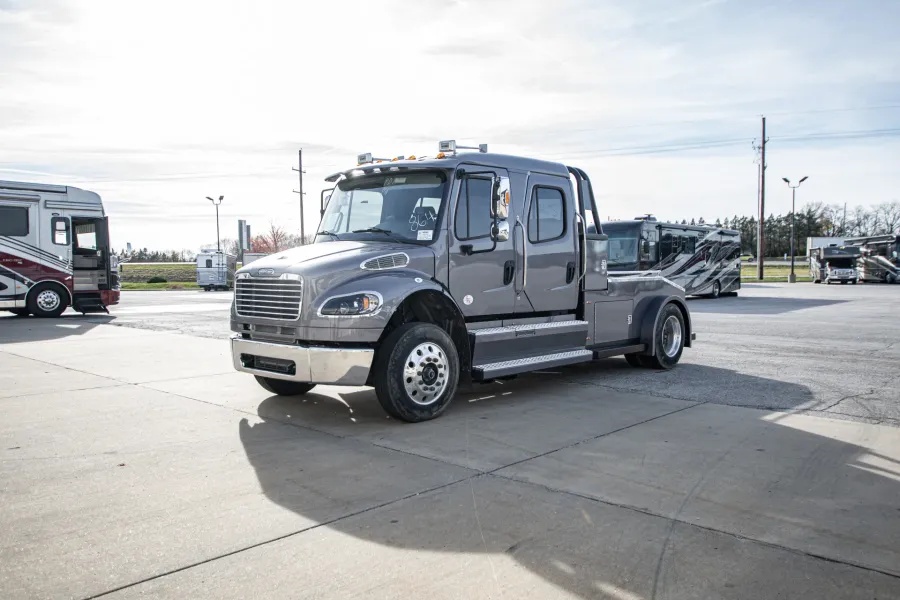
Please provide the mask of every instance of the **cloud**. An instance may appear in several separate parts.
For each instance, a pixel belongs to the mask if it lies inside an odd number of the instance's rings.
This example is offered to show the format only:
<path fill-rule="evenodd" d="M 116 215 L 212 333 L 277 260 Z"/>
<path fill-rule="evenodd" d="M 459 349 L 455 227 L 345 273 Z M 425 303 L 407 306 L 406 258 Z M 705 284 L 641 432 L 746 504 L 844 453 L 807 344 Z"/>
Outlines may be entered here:
<path fill-rule="evenodd" d="M 900 129 L 900 42 L 890 29 L 900 13 L 892 4 L 795 1 L 759 3 L 651 0 L 644 3 L 583 0 L 555 3 L 541 1 L 284 3 L 280 2 L 142 2 L 51 0 L 24 2 L 0 0 L 0 177 L 76 184 L 102 193 L 113 221 L 113 239 L 153 248 L 197 246 L 214 223 L 205 195 L 224 194 L 222 230 L 231 231 L 239 217 L 264 227 L 270 220 L 298 229 L 297 148 L 304 148 L 307 229 L 318 220 L 318 195 L 326 175 L 351 165 L 358 151 L 389 155 L 433 153 L 440 138 L 489 143 L 492 150 L 573 162 L 590 170 L 609 216 L 630 217 L 636 209 L 676 218 L 754 212 L 756 202 L 756 168 L 750 142 L 759 136 L 759 114 L 769 113 L 770 171 L 802 170 L 811 177 L 803 197 L 830 202 L 884 201 L 896 197 L 900 177 L 894 165 L 899 143 L 893 133 L 814 137 L 826 133 Z"/>

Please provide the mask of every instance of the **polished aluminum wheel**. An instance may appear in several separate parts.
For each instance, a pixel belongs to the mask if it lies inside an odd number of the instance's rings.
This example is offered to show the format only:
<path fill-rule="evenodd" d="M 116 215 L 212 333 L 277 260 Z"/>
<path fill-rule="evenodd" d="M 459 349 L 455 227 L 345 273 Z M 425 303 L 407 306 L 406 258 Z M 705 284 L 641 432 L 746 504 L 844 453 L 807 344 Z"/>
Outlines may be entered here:
<path fill-rule="evenodd" d="M 447 386 L 448 366 L 446 353 L 438 344 L 431 342 L 426 342 L 415 347 L 409 355 L 404 366 L 404 384 L 406 392 L 410 399 L 417 404 L 424 406 L 432 404 L 440 398 Z"/>
<path fill-rule="evenodd" d="M 46 312 L 52 312 L 60 306 L 62 299 L 57 291 L 50 289 L 45 289 L 38 294 L 36 301 L 37 306 L 42 310 Z"/>
<path fill-rule="evenodd" d="M 662 333 L 662 348 L 667 357 L 671 358 L 676 356 L 681 348 L 682 336 L 682 324 L 676 315 L 670 315 L 663 324 Z"/>

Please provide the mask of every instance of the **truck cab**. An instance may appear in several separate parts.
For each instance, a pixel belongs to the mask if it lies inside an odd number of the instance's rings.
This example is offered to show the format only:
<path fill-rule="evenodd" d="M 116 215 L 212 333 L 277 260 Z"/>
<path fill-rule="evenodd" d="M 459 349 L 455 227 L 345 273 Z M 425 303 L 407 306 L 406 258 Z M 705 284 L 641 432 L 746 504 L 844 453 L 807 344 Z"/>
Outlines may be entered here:
<path fill-rule="evenodd" d="M 461 381 L 488 381 L 524 372 L 624 354 L 631 365 L 671 369 L 694 338 L 683 289 L 654 273 L 610 277 L 608 270 L 608 241 L 596 216 L 590 180 L 582 170 L 556 163 L 480 151 L 462 153 L 453 141 L 442 142 L 436 158 L 377 159 L 367 154 L 358 156 L 358 165 L 327 178 L 336 184 L 323 211 L 315 243 L 262 258 L 237 271 L 231 319 L 234 368 L 254 375 L 266 390 L 289 396 L 308 392 L 315 384 L 372 385 L 387 414 L 407 422 L 437 417 L 448 406 Z"/>

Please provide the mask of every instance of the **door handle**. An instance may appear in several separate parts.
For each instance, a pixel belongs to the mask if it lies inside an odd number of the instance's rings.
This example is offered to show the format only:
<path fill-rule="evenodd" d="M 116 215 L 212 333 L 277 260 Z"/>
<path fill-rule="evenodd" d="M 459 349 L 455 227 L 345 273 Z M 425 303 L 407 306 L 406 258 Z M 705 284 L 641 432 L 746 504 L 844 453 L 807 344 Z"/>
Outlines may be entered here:
<path fill-rule="evenodd" d="M 575 270 L 576 264 L 573 260 L 567 263 L 566 270 L 566 283 L 569 284 L 572 282 L 575 276 Z"/>
<path fill-rule="evenodd" d="M 515 271 L 515 262 L 512 260 L 507 260 L 504 265 L 504 274 L 503 281 L 504 285 L 509 285 L 512 281 L 514 277 Z"/>
<path fill-rule="evenodd" d="M 463 255 L 467 255 L 468 256 L 473 254 L 474 246 L 471 244 L 463 244 L 461 245 L 460 246 L 460 251 Z"/>

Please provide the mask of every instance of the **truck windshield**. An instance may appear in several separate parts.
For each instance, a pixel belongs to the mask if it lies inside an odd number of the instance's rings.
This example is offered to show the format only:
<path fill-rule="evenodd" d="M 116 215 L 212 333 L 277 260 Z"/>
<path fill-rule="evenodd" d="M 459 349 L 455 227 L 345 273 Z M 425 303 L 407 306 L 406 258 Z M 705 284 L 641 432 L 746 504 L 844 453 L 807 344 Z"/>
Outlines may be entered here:
<path fill-rule="evenodd" d="M 396 172 L 368 175 L 341 181 L 337 186 L 331 196 L 319 227 L 319 242 L 328 241 L 329 237 L 339 239 L 391 238 L 411 242 L 430 242 L 434 239 L 441 207 L 445 196 L 446 176 L 440 171 L 421 172 Z"/>
<path fill-rule="evenodd" d="M 610 265 L 619 265 L 635 263 L 638 261 L 638 248 L 640 227 L 623 227 L 612 225 L 603 225 L 604 233 L 608 235 L 609 243 L 609 252 L 608 261 Z"/>

